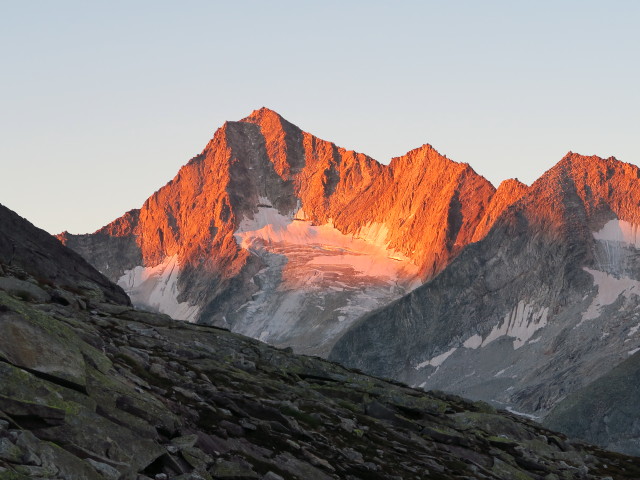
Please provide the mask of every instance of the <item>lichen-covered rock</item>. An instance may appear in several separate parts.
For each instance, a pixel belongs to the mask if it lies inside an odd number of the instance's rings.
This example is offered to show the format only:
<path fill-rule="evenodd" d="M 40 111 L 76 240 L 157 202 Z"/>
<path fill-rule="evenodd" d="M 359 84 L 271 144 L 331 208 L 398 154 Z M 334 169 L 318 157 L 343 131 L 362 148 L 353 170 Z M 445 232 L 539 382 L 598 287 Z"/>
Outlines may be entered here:
<path fill-rule="evenodd" d="M 50 320 L 37 312 L 33 312 L 31 318 L 25 318 L 22 314 L 11 312 L 0 313 L 0 358 L 19 367 L 55 377 L 62 382 L 68 382 L 79 388 L 86 387 L 85 363 L 80 347 L 83 342 L 78 341 L 77 337 L 70 332 L 67 326 Z"/>
<path fill-rule="evenodd" d="M 47 292 L 34 283 L 29 282 L 13 277 L 0 277 L 0 290 L 3 290 L 15 296 L 18 296 L 23 299 L 28 301 L 30 300 L 36 302 L 45 302 L 51 298 L 47 293 Z"/>

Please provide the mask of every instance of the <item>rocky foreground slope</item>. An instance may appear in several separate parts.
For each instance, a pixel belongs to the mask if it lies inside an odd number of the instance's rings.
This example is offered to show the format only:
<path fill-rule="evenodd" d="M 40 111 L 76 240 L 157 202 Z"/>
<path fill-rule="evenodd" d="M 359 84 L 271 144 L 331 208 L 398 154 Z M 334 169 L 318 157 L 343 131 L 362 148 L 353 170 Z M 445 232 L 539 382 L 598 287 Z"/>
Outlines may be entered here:
<path fill-rule="evenodd" d="M 426 389 L 439 388 L 543 418 L 564 398 L 602 376 L 640 350 L 640 236 L 640 169 L 612 158 L 587 157 L 571 153 L 534 183 L 519 201 L 507 208 L 484 239 L 466 248 L 439 276 L 391 305 L 365 316 L 338 341 L 329 358 L 377 375 L 395 378 Z M 598 427 L 600 433 L 586 438 L 639 455 L 638 415 L 623 407 L 623 395 L 601 393 L 599 402 L 627 412 L 629 416 Z M 570 432 L 590 432 L 592 422 L 608 409 L 590 409 L 574 410 Z"/>
<path fill-rule="evenodd" d="M 278 346 L 292 346 L 296 351 L 326 355 L 338 337 L 361 315 L 390 302 L 439 272 L 469 243 L 483 238 L 502 211 L 522 195 L 527 187 L 512 179 L 496 189 L 468 165 L 452 162 L 427 144 L 383 165 L 365 155 L 346 150 L 303 131 L 273 111 L 262 108 L 239 122 L 228 122 L 217 131 L 202 153 L 181 168 L 177 176 L 151 196 L 139 210 L 133 210 L 91 235 L 62 234 L 59 238 L 131 295 L 134 304 L 169 314 L 174 318 L 226 327 Z"/>
<path fill-rule="evenodd" d="M 377 379 L 314 357 L 299 356 L 228 331 L 171 320 L 168 316 L 135 310 L 96 271 L 91 271 L 82 259 L 57 248 L 55 257 L 45 234 L 0 205 L 0 479 L 44 478 L 53 479 L 302 479 L 634 479 L 640 478 L 640 462 L 636 459 L 570 441 L 525 419 L 453 396 L 425 392 Z M 29 262 L 29 258 L 49 258 L 47 271 Z"/>

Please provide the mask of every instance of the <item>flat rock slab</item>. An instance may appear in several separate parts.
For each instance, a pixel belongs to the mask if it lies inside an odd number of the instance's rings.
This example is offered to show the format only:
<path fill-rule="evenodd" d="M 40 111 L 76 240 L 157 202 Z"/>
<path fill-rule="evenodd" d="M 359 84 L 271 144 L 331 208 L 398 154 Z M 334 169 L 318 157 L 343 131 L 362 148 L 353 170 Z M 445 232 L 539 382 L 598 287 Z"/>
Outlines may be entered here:
<path fill-rule="evenodd" d="M 13 277 L 0 277 L 0 290 L 4 290 L 12 295 L 19 296 L 25 300 L 32 300 L 41 303 L 48 301 L 50 298 L 49 294 L 33 283 Z"/>
<path fill-rule="evenodd" d="M 71 384 L 82 388 L 86 387 L 86 372 L 84 359 L 74 335 L 67 331 L 66 327 L 51 319 L 47 322 L 28 320 L 18 313 L 12 312 L 0 313 L 0 357 L 13 365 L 58 379 L 67 384 Z"/>

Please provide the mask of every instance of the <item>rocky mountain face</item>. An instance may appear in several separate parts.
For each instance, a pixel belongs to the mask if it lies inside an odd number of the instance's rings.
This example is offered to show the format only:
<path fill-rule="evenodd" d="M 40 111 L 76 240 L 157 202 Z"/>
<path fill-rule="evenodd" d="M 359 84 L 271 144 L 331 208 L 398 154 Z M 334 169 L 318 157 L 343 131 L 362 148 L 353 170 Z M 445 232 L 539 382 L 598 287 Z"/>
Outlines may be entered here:
<path fill-rule="evenodd" d="M 177 176 L 147 200 L 140 210 L 133 210 L 91 235 L 60 234 L 59 238 L 128 292 L 134 304 L 199 323 L 222 326 L 280 346 L 291 346 L 297 351 L 324 355 L 358 316 L 391 302 L 440 271 L 467 245 L 484 237 L 501 213 L 527 190 L 518 181 L 507 181 L 497 190 L 468 166 L 451 161 L 426 145 L 383 165 L 364 155 L 343 149 L 300 130 L 274 112 L 263 108 L 238 122 L 228 122 L 218 130 L 203 152 L 181 168 Z"/>
<path fill-rule="evenodd" d="M 640 349 L 640 278 L 638 226 L 640 222 L 640 169 L 612 158 L 586 157 L 571 153 L 533 184 L 519 201 L 505 209 L 483 240 L 469 246 L 435 278 L 389 306 L 364 316 L 336 343 L 329 358 L 376 375 L 394 378 L 425 388 L 440 388 L 542 418 L 561 400 L 607 372 Z M 630 452 L 640 454 L 636 441 Z"/>
<path fill-rule="evenodd" d="M 56 241 L 3 207 L 0 217 L 0 479 L 173 479 L 340 480 L 415 479 L 639 479 L 640 467 L 636 459 L 572 441 L 537 424 L 487 405 L 440 393 L 429 393 L 364 375 L 316 357 L 299 356 L 222 329 L 172 320 L 169 316 L 135 310 L 117 288 Z"/>
<path fill-rule="evenodd" d="M 544 425 L 555 430 L 561 431 L 574 438 L 578 438 L 601 445 L 608 449 L 636 455 L 640 452 L 640 405 L 638 401 L 640 397 L 640 353 L 635 353 L 607 373 L 561 400 L 544 419 Z"/>

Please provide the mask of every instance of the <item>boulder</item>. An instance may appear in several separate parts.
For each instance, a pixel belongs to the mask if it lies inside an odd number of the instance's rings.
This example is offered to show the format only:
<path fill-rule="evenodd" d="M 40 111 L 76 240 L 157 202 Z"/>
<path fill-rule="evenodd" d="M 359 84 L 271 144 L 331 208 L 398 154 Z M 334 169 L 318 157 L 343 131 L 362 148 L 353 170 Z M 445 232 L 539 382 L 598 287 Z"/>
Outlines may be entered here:
<path fill-rule="evenodd" d="M 50 298 L 49 294 L 37 285 L 33 283 L 13 277 L 0 277 L 0 290 L 3 290 L 15 296 L 22 298 L 23 300 L 41 303 L 48 301 Z"/>
<path fill-rule="evenodd" d="M 86 385 L 85 364 L 80 347 L 80 342 L 68 327 L 53 319 L 38 318 L 33 311 L 33 318 L 26 318 L 17 312 L 1 312 L 0 317 L 0 358 L 16 366 L 51 377 L 64 384 L 69 384 L 77 388 L 84 389 Z"/>

